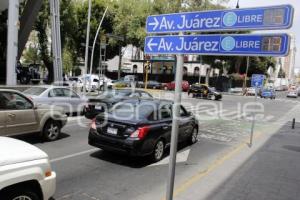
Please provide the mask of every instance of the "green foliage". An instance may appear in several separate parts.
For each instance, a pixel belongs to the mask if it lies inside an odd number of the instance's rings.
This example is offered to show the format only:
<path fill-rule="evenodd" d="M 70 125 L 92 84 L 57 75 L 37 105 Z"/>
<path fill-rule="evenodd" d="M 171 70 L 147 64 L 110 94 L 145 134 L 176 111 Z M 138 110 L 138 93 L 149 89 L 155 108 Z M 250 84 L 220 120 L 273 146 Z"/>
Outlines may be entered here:
<path fill-rule="evenodd" d="M 29 46 L 25 51 L 23 55 L 24 63 L 27 64 L 36 64 L 40 63 L 41 60 L 40 59 L 39 49 L 35 46 Z"/>
<path fill-rule="evenodd" d="M 63 70 L 65 74 L 66 72 L 66 74 L 74 70 L 74 66 L 73 61 L 72 54 L 70 50 L 66 48 L 64 48 L 63 51 L 62 55 L 63 59 L 62 61 L 63 63 Z"/>

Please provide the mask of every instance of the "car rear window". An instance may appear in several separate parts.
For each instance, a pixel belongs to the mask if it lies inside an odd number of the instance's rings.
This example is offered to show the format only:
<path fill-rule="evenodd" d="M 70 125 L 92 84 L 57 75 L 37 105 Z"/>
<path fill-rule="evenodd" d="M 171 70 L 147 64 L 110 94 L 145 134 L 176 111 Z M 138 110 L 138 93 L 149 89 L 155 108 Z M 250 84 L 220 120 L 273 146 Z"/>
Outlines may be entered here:
<path fill-rule="evenodd" d="M 149 119 L 152 115 L 153 114 L 155 109 L 155 105 L 154 104 L 146 103 L 140 103 L 142 104 L 137 103 L 125 102 L 126 103 L 122 103 L 118 104 L 115 106 L 110 110 L 110 114 L 112 114 L 117 118 L 127 119 L 127 120 Z"/>
<path fill-rule="evenodd" d="M 45 90 L 46 92 L 46 88 L 38 87 L 32 87 L 34 88 L 30 88 L 24 91 L 25 94 L 38 96 L 39 95 L 43 93 Z"/>

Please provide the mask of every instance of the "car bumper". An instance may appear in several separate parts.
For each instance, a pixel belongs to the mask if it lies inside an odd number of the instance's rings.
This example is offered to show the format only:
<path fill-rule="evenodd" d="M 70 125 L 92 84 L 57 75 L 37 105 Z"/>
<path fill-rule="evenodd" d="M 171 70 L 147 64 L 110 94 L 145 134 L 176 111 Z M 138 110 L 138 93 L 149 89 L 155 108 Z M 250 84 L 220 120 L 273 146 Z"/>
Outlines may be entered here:
<path fill-rule="evenodd" d="M 64 116 L 60 118 L 60 121 L 63 128 L 67 123 L 68 119 L 68 117 L 69 116 L 65 115 Z"/>
<path fill-rule="evenodd" d="M 103 149 L 109 151 L 132 156 L 144 156 L 149 154 L 152 152 L 144 152 L 142 149 L 142 141 L 137 140 L 119 139 L 111 138 L 111 137 L 96 133 L 96 131 L 90 129 L 88 141 L 89 145 Z"/>
<path fill-rule="evenodd" d="M 39 182 L 42 190 L 43 196 L 45 200 L 49 200 L 54 194 L 56 189 L 56 173 L 54 172 L 53 171 L 50 177 L 47 177 Z"/>
<path fill-rule="evenodd" d="M 287 97 L 290 97 L 297 98 L 298 95 L 294 94 L 288 94 Z"/>

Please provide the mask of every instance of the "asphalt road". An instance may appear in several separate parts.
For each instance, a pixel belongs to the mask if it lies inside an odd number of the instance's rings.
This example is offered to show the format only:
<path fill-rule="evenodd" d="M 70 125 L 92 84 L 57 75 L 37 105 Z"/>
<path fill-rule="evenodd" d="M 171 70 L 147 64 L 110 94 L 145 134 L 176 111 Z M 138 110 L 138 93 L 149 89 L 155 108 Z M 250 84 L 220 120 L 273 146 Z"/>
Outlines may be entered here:
<path fill-rule="evenodd" d="M 34 136 L 20 138 L 35 145 L 45 151 L 50 157 L 53 169 L 57 174 L 57 189 L 54 199 L 91 200 L 145 200 L 160 199 L 164 196 L 168 171 L 168 152 L 166 158 L 158 163 L 154 164 L 143 158 L 132 158 L 115 154 L 103 152 L 88 145 L 88 131 L 89 121 L 81 117 L 71 118 L 64 130 L 62 138 L 54 142 L 42 142 Z M 249 136 L 250 128 L 252 117 L 252 113 L 244 109 L 245 106 L 254 101 L 254 97 L 230 96 L 224 95 L 222 101 L 212 101 L 201 99 L 193 99 L 184 94 L 182 99 L 188 110 L 196 114 L 200 121 L 200 130 L 198 142 L 192 146 L 188 146 L 184 144 L 180 145 L 177 161 L 176 185 L 179 185 L 185 181 L 192 175 L 201 169 L 205 170 L 209 163 L 215 160 L 226 151 L 239 143 Z M 256 130 L 264 130 L 274 124 L 279 123 L 283 116 L 300 103 L 298 99 L 286 99 L 284 93 L 281 93 L 276 100 L 262 99 L 258 98 L 258 103 L 262 104 L 263 110 L 259 113 L 261 117 L 256 124 Z M 171 99 L 173 94 L 169 92 L 166 97 Z"/>

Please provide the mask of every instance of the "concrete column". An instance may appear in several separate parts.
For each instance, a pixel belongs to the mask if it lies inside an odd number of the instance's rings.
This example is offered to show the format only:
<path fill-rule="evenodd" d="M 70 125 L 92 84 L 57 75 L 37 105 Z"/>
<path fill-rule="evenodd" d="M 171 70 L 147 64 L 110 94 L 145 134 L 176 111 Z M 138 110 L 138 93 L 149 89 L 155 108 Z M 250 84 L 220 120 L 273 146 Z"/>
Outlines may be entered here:
<path fill-rule="evenodd" d="M 18 48 L 18 40 L 19 20 L 19 0 L 9 0 L 8 15 L 8 23 L 7 44 L 7 62 L 6 85 L 8 85 L 13 86 L 17 84 L 16 69 L 17 60 Z"/>

